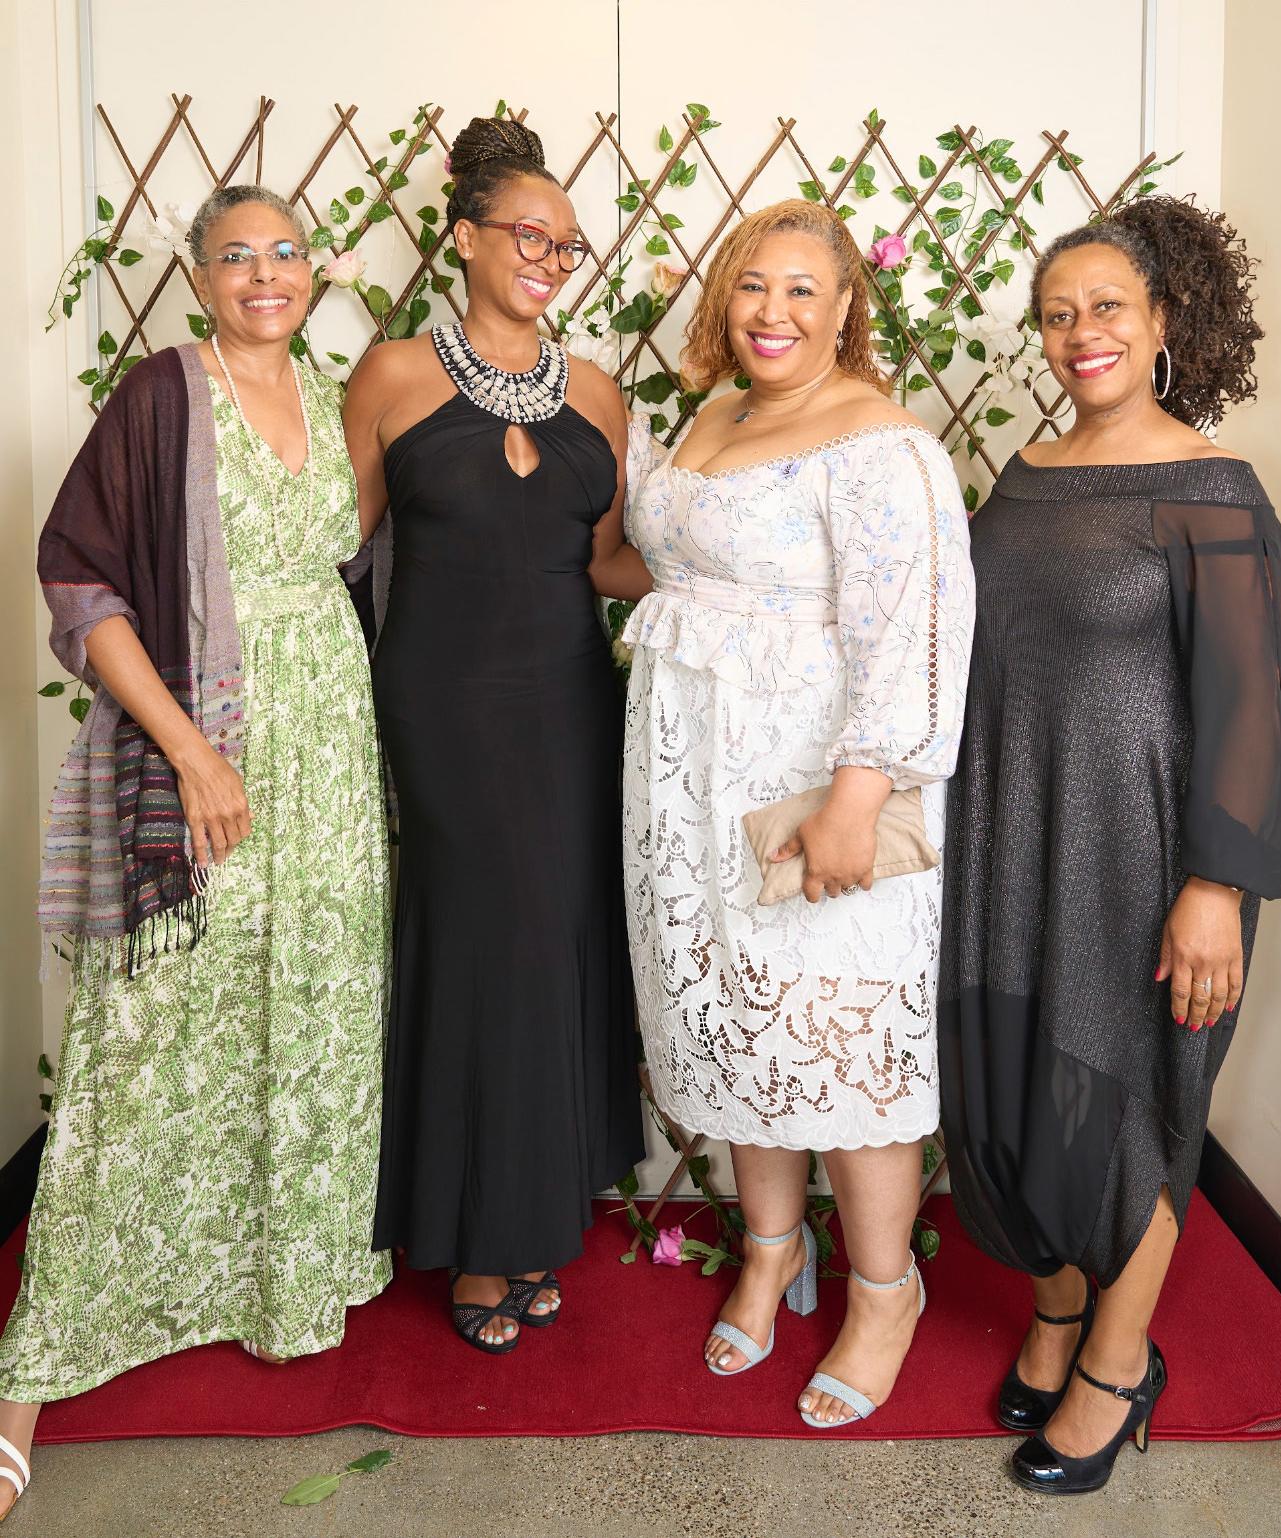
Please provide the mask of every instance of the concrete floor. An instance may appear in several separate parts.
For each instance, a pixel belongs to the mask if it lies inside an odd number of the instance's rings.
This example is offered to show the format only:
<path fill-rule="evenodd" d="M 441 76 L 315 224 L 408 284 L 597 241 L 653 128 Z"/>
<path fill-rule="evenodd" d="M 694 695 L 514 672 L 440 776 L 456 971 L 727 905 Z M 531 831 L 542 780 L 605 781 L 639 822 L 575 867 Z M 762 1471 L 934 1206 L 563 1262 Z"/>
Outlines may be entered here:
<path fill-rule="evenodd" d="M 1013 1440 L 834 1443 L 719 1439 L 647 1434 L 563 1440 L 422 1440 L 357 1429 L 291 1440 L 165 1440 L 107 1443 L 36 1449 L 35 1482 L 5 1525 L 4 1538 L 448 1538 L 644 1538 L 1049 1538 L 1104 1538 L 1273 1538 L 1281 1533 L 1281 1444 L 1156 1443 L 1145 1459 L 1126 1449 L 1105 1492 L 1072 1500 L 1040 1500 L 1019 1490 L 1002 1472 Z M 282 1492 L 307 1475 L 337 1471 L 348 1461 L 381 1446 L 393 1450 L 394 1462 L 374 1474 L 349 1476 L 331 1499 L 310 1509 L 280 1506 Z"/>

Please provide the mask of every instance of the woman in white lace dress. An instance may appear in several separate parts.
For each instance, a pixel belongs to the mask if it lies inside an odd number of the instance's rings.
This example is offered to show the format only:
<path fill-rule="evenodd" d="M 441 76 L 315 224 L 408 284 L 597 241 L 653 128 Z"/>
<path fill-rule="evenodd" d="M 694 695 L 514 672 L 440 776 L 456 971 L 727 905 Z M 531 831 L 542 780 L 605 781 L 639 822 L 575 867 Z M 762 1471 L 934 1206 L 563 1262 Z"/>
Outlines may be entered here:
<path fill-rule="evenodd" d="M 747 1234 L 741 1277 L 704 1347 L 707 1367 L 720 1375 L 745 1371 L 770 1352 L 781 1297 L 804 1312 L 813 1306 L 814 1239 L 802 1223 L 809 1149 L 823 1153 L 853 1268 L 845 1326 L 798 1401 L 807 1423 L 824 1428 L 867 1416 L 892 1390 L 924 1298 L 909 1248 L 921 1167 L 920 1140 L 938 1125 L 935 1020 L 941 870 L 871 882 L 877 816 L 891 790 L 920 786 L 929 841 L 943 846 L 944 784 L 956 761 L 972 627 L 973 598 L 965 508 L 946 452 L 915 418 L 886 400 L 871 350 L 866 293 L 854 240 L 833 212 L 794 200 L 752 215 L 721 244 L 687 335 L 686 374 L 704 387 L 742 370 L 752 387 L 711 401 L 668 455 L 635 423 L 628 532 L 655 577 L 625 636 L 635 646 L 625 746 L 625 848 L 633 959 L 647 1059 L 658 1104 L 684 1128 L 730 1141 Z M 804 856 L 804 894 L 765 908 L 756 902 L 762 876 L 741 827 L 743 813 L 830 781 L 829 798 L 775 857 Z"/>

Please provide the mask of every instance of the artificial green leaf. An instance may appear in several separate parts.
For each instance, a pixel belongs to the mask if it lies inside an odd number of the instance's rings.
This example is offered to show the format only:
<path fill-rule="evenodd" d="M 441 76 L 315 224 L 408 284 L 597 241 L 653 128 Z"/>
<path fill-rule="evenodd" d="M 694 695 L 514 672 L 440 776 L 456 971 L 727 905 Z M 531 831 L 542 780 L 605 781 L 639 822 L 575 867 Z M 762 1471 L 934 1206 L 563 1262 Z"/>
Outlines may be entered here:
<path fill-rule="evenodd" d="M 927 1177 L 931 1175 L 938 1166 L 941 1155 L 937 1144 L 931 1139 L 927 1139 L 924 1144 L 922 1155 L 922 1174 Z M 977 488 L 969 487 L 966 492 L 973 491 L 977 502 Z"/>
<path fill-rule="evenodd" d="M 448 275 L 433 275 L 430 285 L 432 291 L 436 293 L 447 293 L 454 283 L 455 279 Z"/>
<path fill-rule="evenodd" d="M 431 205 L 427 205 L 417 210 L 416 216 L 424 223 L 430 225 L 434 225 L 439 222 L 439 212 L 437 208 Z"/>
<path fill-rule="evenodd" d="M 354 207 L 363 203 L 366 195 L 364 189 L 359 186 L 354 186 L 348 189 L 344 195 L 347 203 Z"/>
<path fill-rule="evenodd" d="M 797 184 L 803 197 L 810 202 L 821 202 L 823 195 L 823 190 L 818 182 L 812 180 L 807 180 Z"/>
<path fill-rule="evenodd" d="M 327 352 L 326 355 L 331 362 L 340 367 L 344 367 L 349 366 L 350 359 L 345 355 L 334 352 Z"/>
<path fill-rule="evenodd" d="M 78 382 L 86 386 L 90 386 L 96 382 L 100 376 L 97 368 L 91 368 L 83 371 L 77 376 Z"/>
<path fill-rule="evenodd" d="M 335 224 L 346 225 L 350 217 L 349 210 L 335 198 L 328 207 L 331 219 Z"/>
<path fill-rule="evenodd" d="M 940 1237 L 937 1230 L 931 1227 L 923 1225 L 919 1228 L 917 1239 L 923 1258 L 928 1261 L 932 1260 L 937 1256 L 940 1246 Z"/>
<path fill-rule="evenodd" d="M 385 288 L 379 285 L 370 285 L 365 296 L 371 310 L 376 317 L 381 318 L 389 314 L 393 303 L 391 296 Z"/>
<path fill-rule="evenodd" d="M 392 171 L 386 182 L 388 192 L 394 192 L 403 188 L 408 185 L 409 179 L 403 172 L 398 169 Z"/>
<path fill-rule="evenodd" d="M 1007 259 L 1003 259 L 994 263 L 991 270 L 995 278 L 1003 284 L 1008 284 L 1015 271 L 1015 263 Z"/>
<path fill-rule="evenodd" d="M 628 212 L 634 212 L 640 207 L 641 199 L 637 194 L 625 194 L 615 199 L 617 206 Z"/>
<path fill-rule="evenodd" d="M 330 228 L 321 226 L 312 232 L 309 242 L 311 249 L 322 249 L 335 243 L 334 233 Z"/>
<path fill-rule="evenodd" d="M 953 355 L 951 347 L 933 352 L 930 360 L 931 366 L 936 372 L 942 372 L 950 365 Z"/>
<path fill-rule="evenodd" d="M 340 1475 L 314 1475 L 302 1480 L 285 1493 L 281 1498 L 282 1504 L 293 1506 L 308 1506 L 317 1504 L 333 1495 L 340 1486 Z"/>
<path fill-rule="evenodd" d="M 142 261 L 143 257 L 141 253 L 130 248 L 126 248 L 117 254 L 116 259 L 119 265 L 128 268 Z"/>
<path fill-rule="evenodd" d="M 693 185 L 696 178 L 698 167 L 696 163 L 690 163 L 684 170 L 678 180 L 678 185 L 683 188 L 688 188 Z"/>
<path fill-rule="evenodd" d="M 668 400 L 677 387 L 676 382 L 664 372 L 660 371 L 637 382 L 634 391 L 635 397 L 641 401 L 650 404 L 661 404 Z"/>
<path fill-rule="evenodd" d="M 834 174 L 838 174 L 842 172 L 846 169 L 848 162 L 845 157 L 838 155 L 833 159 L 828 168 L 829 173 Z"/>
<path fill-rule="evenodd" d="M 636 1253 L 632 1251 L 628 1251 L 619 1256 L 620 1263 L 627 1265 L 635 1262 L 636 1258 Z"/>
<path fill-rule="evenodd" d="M 849 204 L 842 204 L 837 210 L 838 217 L 843 220 L 848 220 L 856 215 L 857 210 Z"/>
<path fill-rule="evenodd" d="M 1012 146 L 1014 140 L 1007 138 L 999 138 L 992 141 L 984 147 L 982 154 L 991 161 L 1005 155 Z"/>
<path fill-rule="evenodd" d="M 931 385 L 931 381 L 927 376 L 920 374 L 913 374 L 907 382 L 907 389 L 912 392 L 916 392 L 928 389 Z"/>
<path fill-rule="evenodd" d="M 676 214 L 661 214 L 661 222 L 668 230 L 676 230 L 684 227 L 684 222 Z"/>
<path fill-rule="evenodd" d="M 415 333 L 428 317 L 430 313 L 430 302 L 421 296 L 415 296 L 410 300 L 409 311 L 411 322 L 411 328 Z"/>
<path fill-rule="evenodd" d="M 82 723 L 90 711 L 91 705 L 91 700 L 83 696 L 79 696 L 70 701 L 69 708 L 70 713 L 78 723 Z"/>
<path fill-rule="evenodd" d="M 977 509 L 979 498 L 978 488 L 971 484 L 965 487 L 963 494 L 963 502 L 967 513 L 973 513 Z"/>
<path fill-rule="evenodd" d="M 48 1093 L 40 1093 L 38 1098 L 41 1109 L 47 1113 L 51 1111 L 52 1101 L 52 1096 Z"/>
<path fill-rule="evenodd" d="M 924 181 L 937 175 L 937 167 L 935 162 L 929 157 L 923 154 L 918 159 L 918 173 Z"/>
<path fill-rule="evenodd" d="M 936 142 L 939 147 L 950 152 L 962 148 L 963 141 L 960 134 L 954 131 L 949 131 L 937 136 Z"/>
<path fill-rule="evenodd" d="M 386 201 L 379 200 L 370 207 L 366 216 L 371 224 L 379 223 L 393 216 L 393 208 Z"/>
<path fill-rule="evenodd" d="M 866 121 L 870 127 L 876 127 L 880 122 L 879 113 L 874 106 L 869 112 Z"/>
<path fill-rule="evenodd" d="M 455 247 L 451 246 L 445 249 L 442 258 L 444 264 L 457 270 L 462 268 L 462 260 Z"/>
<path fill-rule="evenodd" d="M 674 145 L 674 139 L 666 125 L 663 125 L 661 129 L 658 142 L 658 146 L 661 153 L 667 154 L 671 151 Z"/>
<path fill-rule="evenodd" d="M 39 696 L 46 697 L 57 697 L 62 695 L 67 687 L 64 681 L 53 681 L 43 686 L 37 691 Z M 90 377 L 80 376 L 82 383 L 88 384 L 99 378 L 96 370 L 85 371 Z M 40 1062 L 44 1064 L 47 1060 L 42 1056 Z"/>
<path fill-rule="evenodd" d="M 998 406 L 991 406 L 984 413 L 984 420 L 990 427 L 998 427 L 1013 419 L 1014 413 Z"/>
<path fill-rule="evenodd" d="M 906 204 L 911 204 L 915 202 L 919 189 L 914 186 L 900 185 L 890 190 L 893 197 Z"/>
<path fill-rule="evenodd" d="M 953 202 L 958 201 L 964 196 L 964 189 L 962 183 L 958 181 L 951 181 L 939 188 L 939 195 L 945 199 Z"/>
<path fill-rule="evenodd" d="M 700 1154 L 689 1160 L 687 1168 L 690 1176 L 696 1183 L 706 1178 L 710 1171 L 710 1156 Z M 687 394 L 684 398 L 687 403 L 690 398 Z M 667 398 L 665 394 L 661 399 L 665 400 Z"/>
<path fill-rule="evenodd" d="M 99 223 L 104 224 L 110 222 L 114 217 L 114 209 L 111 203 L 103 196 L 99 195 L 96 200 L 96 212 Z"/>
<path fill-rule="evenodd" d="M 958 305 L 964 315 L 971 320 L 976 319 L 983 313 L 982 307 L 971 295 L 967 294 L 959 298 Z"/>
<path fill-rule="evenodd" d="M 493 118 L 500 119 L 507 115 L 508 109 L 506 101 L 500 97 L 494 109 Z"/>
<path fill-rule="evenodd" d="M 394 145 L 398 145 L 404 141 L 407 136 L 406 129 L 395 129 L 389 135 L 389 140 Z"/>
<path fill-rule="evenodd" d="M 37 1067 L 37 1072 L 42 1078 L 49 1079 L 53 1079 L 53 1072 L 52 1067 L 46 1054 L 42 1052 L 38 1058 Z M 42 689 L 41 693 L 46 692 Z"/>
<path fill-rule="evenodd" d="M 375 1471 L 389 1464 L 393 1458 L 392 1452 L 388 1449 L 377 1449 L 347 1464 L 347 1471 L 355 1473 L 366 1473 Z"/>
<path fill-rule="evenodd" d="M 118 363 L 117 368 L 117 372 L 118 376 L 122 376 L 142 360 L 143 355 L 139 354 L 127 356 Z"/>
<path fill-rule="evenodd" d="M 967 433 L 966 449 L 968 458 L 972 459 L 986 440 L 981 436 L 971 431 Z"/>
<path fill-rule="evenodd" d="M 97 341 L 97 352 L 103 356 L 109 356 L 115 353 L 117 349 L 117 343 L 109 331 L 104 330 Z"/>
<path fill-rule="evenodd" d="M 411 318 L 407 307 L 397 312 L 387 324 L 386 332 L 388 339 L 403 339 L 409 334 L 411 327 Z"/>
<path fill-rule="evenodd" d="M 624 1197 L 635 1197 L 639 1189 L 639 1181 L 634 1167 L 616 1182 L 617 1188 Z"/>
<path fill-rule="evenodd" d="M 969 357 L 980 362 L 986 362 L 987 355 L 985 345 L 980 339 L 976 338 L 968 341 L 966 350 Z"/>
<path fill-rule="evenodd" d="M 661 413 L 654 413 L 650 419 L 650 426 L 651 434 L 657 436 L 668 431 L 670 427 L 667 417 Z M 715 124 L 711 126 L 720 126 Z"/>
<path fill-rule="evenodd" d="M 289 354 L 296 359 L 305 358 L 307 351 L 307 345 L 304 337 L 297 334 L 290 338 L 289 347 Z"/>
<path fill-rule="evenodd" d="M 646 242 L 645 248 L 648 253 L 655 256 L 662 256 L 670 253 L 670 246 L 666 239 L 660 234 L 656 234 Z"/>

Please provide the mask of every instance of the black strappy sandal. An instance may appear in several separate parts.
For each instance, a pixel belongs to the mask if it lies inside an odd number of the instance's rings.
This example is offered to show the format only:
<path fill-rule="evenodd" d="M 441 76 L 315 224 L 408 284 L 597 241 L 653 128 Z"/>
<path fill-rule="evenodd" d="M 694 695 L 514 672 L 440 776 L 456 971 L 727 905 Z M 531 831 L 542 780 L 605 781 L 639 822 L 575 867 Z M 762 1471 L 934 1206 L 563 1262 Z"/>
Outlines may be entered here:
<path fill-rule="evenodd" d="M 530 1281 L 522 1277 L 508 1277 L 511 1297 L 519 1310 L 518 1318 L 522 1326 L 545 1327 L 554 1323 L 560 1312 L 560 1304 L 542 1314 L 531 1311 L 540 1291 L 554 1289 L 561 1297 L 561 1285 L 555 1271 L 547 1271 L 538 1281 Z"/>
<path fill-rule="evenodd" d="M 1038 1389 L 1027 1384 L 1019 1377 L 1017 1357 L 999 1390 L 997 1419 L 1006 1429 L 1034 1433 L 1045 1426 L 1066 1394 L 1079 1358 L 1093 1324 L 1097 1294 L 1093 1283 L 1086 1279 L 1086 1303 L 1080 1313 L 1070 1315 L 1051 1316 L 1034 1309 L 1037 1318 L 1043 1323 L 1055 1326 L 1079 1326 L 1079 1335 L 1063 1382 L 1057 1390 Z"/>
<path fill-rule="evenodd" d="M 459 1303 L 453 1299 L 453 1286 L 461 1272 L 456 1267 L 449 1272 L 451 1316 L 454 1328 L 461 1338 L 477 1349 L 488 1354 L 508 1354 L 519 1344 L 519 1331 L 510 1339 L 497 1344 L 490 1344 L 480 1338 L 480 1333 L 491 1320 L 499 1316 L 519 1320 L 521 1316 L 513 1288 L 494 1306 L 470 1303 Z"/>

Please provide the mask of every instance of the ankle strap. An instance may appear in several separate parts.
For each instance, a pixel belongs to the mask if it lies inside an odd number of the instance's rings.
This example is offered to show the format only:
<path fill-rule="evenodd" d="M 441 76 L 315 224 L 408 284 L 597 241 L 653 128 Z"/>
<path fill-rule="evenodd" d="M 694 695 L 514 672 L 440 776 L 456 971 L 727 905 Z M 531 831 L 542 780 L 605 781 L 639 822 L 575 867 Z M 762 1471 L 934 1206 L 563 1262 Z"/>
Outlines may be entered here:
<path fill-rule="evenodd" d="M 1049 1325 L 1070 1325 L 1082 1323 L 1086 1313 L 1084 1309 L 1076 1314 L 1065 1316 L 1050 1316 L 1037 1309 L 1034 1310 L 1035 1316 L 1039 1321 Z"/>
<path fill-rule="evenodd" d="M 1099 1390 L 1122 1400 L 1141 1405 L 1147 1403 L 1150 1368 L 1140 1383 L 1132 1388 L 1108 1383 L 1096 1378 L 1080 1365 L 1079 1360 L 1075 1366 L 1075 1371 L 1089 1384 Z"/>
<path fill-rule="evenodd" d="M 851 1267 L 850 1276 L 862 1286 L 871 1290 L 890 1290 L 906 1286 L 911 1280 L 917 1269 L 915 1256 L 909 1258 L 909 1265 L 906 1271 L 896 1280 L 883 1283 L 872 1281 L 863 1276 Z"/>
<path fill-rule="evenodd" d="M 802 1225 L 799 1223 L 784 1234 L 776 1236 L 760 1236 L 749 1229 L 745 1230 L 746 1236 L 752 1240 L 756 1245 L 769 1246 L 784 1243 L 796 1236 Z"/>

